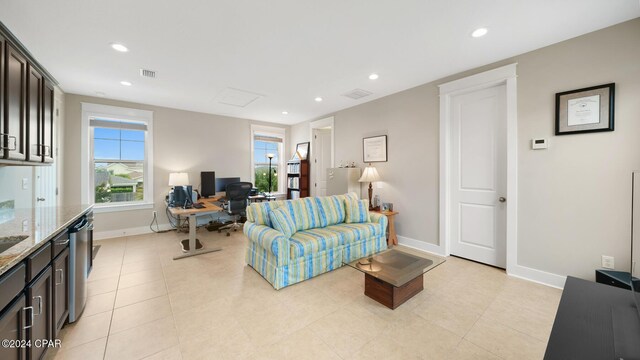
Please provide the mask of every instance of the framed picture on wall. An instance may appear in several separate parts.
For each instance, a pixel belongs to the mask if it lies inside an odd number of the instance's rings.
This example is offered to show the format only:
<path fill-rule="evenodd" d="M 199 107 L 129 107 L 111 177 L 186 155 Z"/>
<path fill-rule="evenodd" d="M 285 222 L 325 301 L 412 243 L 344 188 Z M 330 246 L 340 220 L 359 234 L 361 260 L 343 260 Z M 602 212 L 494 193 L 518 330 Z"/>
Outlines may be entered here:
<path fill-rule="evenodd" d="M 594 132 L 614 131 L 614 106 L 615 84 L 611 83 L 602 85 L 558 93 L 556 95 L 556 111 L 555 134 L 560 135 Z"/>
<path fill-rule="evenodd" d="M 384 162 L 388 161 L 387 144 L 387 135 L 380 136 L 370 137 L 363 139 L 363 162 L 367 163 L 376 162 Z"/>
<path fill-rule="evenodd" d="M 310 142 L 305 142 L 303 143 L 298 143 L 296 147 L 296 153 L 298 157 L 302 160 L 306 160 L 308 156 Z"/>

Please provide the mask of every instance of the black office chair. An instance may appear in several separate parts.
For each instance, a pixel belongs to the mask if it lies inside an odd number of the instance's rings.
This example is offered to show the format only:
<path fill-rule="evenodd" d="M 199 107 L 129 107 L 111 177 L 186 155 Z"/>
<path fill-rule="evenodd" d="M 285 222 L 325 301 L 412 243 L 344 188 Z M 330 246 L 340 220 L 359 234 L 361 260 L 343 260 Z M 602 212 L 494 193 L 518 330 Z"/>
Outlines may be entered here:
<path fill-rule="evenodd" d="M 226 225 L 218 229 L 218 233 L 225 229 L 227 232 L 227 236 L 230 236 L 230 230 L 236 231 L 243 226 L 238 222 L 238 218 L 241 217 L 246 216 L 246 208 L 248 204 L 248 198 L 254 185 L 249 182 L 238 182 L 229 184 L 226 187 L 226 200 L 223 204 L 223 209 L 225 209 L 229 215 L 233 217 L 234 221 L 232 224 Z"/>

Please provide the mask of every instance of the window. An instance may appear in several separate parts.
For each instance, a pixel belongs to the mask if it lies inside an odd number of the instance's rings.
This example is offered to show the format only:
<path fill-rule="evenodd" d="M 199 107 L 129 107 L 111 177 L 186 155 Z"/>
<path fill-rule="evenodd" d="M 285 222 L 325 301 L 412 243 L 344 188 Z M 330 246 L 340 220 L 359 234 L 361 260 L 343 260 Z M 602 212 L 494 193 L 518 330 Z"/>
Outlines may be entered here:
<path fill-rule="evenodd" d="M 260 192 L 283 193 L 285 192 L 283 179 L 287 176 L 278 176 L 284 172 L 284 162 L 283 155 L 285 135 L 284 129 L 275 127 L 255 126 L 252 126 L 252 181 L 254 185 Z M 271 173 L 271 188 L 269 188 L 269 173 Z M 270 168 L 269 155 L 273 155 Z"/>
<path fill-rule="evenodd" d="M 83 104 L 83 132 L 87 135 L 86 148 L 83 152 L 83 165 L 87 165 L 83 172 L 83 194 L 83 202 L 93 203 L 98 211 L 112 209 L 116 210 L 145 208 L 152 206 L 152 178 L 151 145 L 152 139 L 150 135 L 151 127 L 151 117 L 138 114 L 147 115 L 151 112 L 90 104 Z"/>

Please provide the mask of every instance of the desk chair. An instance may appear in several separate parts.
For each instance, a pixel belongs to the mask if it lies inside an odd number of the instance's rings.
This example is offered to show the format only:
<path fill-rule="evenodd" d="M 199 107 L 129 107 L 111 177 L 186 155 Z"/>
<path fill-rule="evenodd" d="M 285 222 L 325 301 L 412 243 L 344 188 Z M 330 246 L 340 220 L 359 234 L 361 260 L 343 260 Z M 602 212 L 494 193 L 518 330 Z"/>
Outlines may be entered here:
<path fill-rule="evenodd" d="M 223 209 L 225 209 L 227 213 L 233 217 L 234 221 L 233 223 L 222 227 L 218 229 L 218 233 L 225 229 L 227 236 L 230 236 L 230 230 L 236 231 L 242 227 L 242 224 L 238 223 L 238 218 L 242 216 L 246 216 L 246 208 L 248 204 L 248 197 L 252 189 L 253 184 L 249 182 L 239 182 L 226 185 L 226 202 L 223 203 Z"/>

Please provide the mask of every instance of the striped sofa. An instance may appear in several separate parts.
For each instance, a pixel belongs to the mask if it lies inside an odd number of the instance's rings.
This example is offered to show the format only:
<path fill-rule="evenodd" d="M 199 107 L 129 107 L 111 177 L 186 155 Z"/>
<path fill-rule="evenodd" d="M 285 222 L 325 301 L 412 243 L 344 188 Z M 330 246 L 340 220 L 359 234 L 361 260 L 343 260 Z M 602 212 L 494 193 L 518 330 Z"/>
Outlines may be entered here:
<path fill-rule="evenodd" d="M 344 195 L 305 198 L 293 200 L 252 203 L 247 209 L 247 220 L 244 225 L 244 233 L 249 239 L 246 255 L 246 262 L 266 279 L 276 290 L 305 280 L 340 267 L 345 262 L 349 262 L 381 251 L 387 248 L 386 238 L 387 216 L 371 212 L 369 222 L 355 223 L 345 223 L 345 199 L 357 199 L 355 192 Z M 269 213 L 280 208 L 277 212 L 287 211 L 291 216 L 291 236 L 275 229 Z"/>

